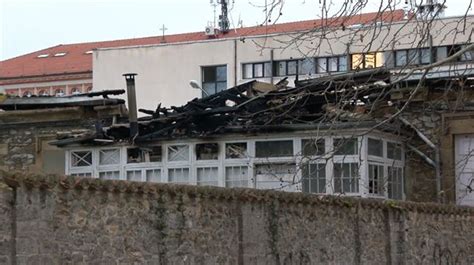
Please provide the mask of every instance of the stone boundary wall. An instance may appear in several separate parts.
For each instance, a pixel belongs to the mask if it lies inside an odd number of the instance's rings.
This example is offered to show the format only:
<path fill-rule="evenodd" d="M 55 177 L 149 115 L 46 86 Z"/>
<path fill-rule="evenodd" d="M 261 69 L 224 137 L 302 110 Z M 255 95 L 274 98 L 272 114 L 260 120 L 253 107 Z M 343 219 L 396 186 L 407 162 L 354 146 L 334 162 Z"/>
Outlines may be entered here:
<path fill-rule="evenodd" d="M 30 175 L 0 172 L 0 264 L 431 264 L 474 264 L 474 209 L 442 205 L 349 198 L 245 189 L 233 189 L 165 184 L 156 184 L 54 176 Z"/>

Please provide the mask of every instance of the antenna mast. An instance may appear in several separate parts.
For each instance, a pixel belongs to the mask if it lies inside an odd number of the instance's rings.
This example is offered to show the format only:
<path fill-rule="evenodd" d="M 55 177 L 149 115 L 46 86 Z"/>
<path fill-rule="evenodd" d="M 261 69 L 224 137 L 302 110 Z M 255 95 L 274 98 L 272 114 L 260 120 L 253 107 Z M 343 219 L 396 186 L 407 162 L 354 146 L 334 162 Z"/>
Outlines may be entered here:
<path fill-rule="evenodd" d="M 218 2 L 221 6 L 221 15 L 219 15 L 219 30 L 223 33 L 225 33 L 229 31 L 229 24 L 230 26 L 228 15 L 228 4 L 229 0 L 217 0 L 217 4 Z"/>

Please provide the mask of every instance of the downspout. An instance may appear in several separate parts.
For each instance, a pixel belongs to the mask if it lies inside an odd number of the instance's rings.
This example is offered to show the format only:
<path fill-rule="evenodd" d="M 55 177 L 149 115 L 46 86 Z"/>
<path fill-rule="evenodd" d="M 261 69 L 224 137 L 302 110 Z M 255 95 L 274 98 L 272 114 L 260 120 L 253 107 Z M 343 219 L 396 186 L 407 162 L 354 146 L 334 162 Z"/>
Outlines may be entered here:
<path fill-rule="evenodd" d="M 237 72 L 238 68 L 237 57 L 237 39 L 234 39 L 234 83 L 233 85 L 234 87 L 237 86 Z"/>
<path fill-rule="evenodd" d="M 272 69 L 271 71 L 270 82 L 273 86 L 274 82 L 274 74 L 273 70 L 274 60 L 274 51 L 273 47 L 270 51 L 270 64 Z"/>
<path fill-rule="evenodd" d="M 402 117 L 398 117 L 399 120 L 406 125 L 412 128 L 423 141 L 430 147 L 434 150 L 435 154 L 434 164 L 431 164 L 434 166 L 435 170 L 437 198 L 438 202 L 440 203 L 442 202 L 441 197 L 441 177 L 440 156 L 440 151 L 438 147 L 426 136 L 417 128 L 407 120 L 406 119 Z M 417 149 L 416 150 L 418 151 L 414 151 L 418 154 L 422 153 L 422 157 L 426 160 L 427 156 Z"/>

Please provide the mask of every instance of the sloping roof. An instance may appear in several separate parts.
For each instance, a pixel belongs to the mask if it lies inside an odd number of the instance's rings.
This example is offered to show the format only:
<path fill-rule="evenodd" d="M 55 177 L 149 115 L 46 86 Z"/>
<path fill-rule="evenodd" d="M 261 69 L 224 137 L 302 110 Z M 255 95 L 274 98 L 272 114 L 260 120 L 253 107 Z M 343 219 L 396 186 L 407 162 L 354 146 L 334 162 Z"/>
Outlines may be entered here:
<path fill-rule="evenodd" d="M 108 48 L 129 46 L 148 45 L 164 43 L 160 35 L 151 37 L 95 42 L 58 45 L 0 62 L 0 79 L 61 74 L 92 72 L 92 54 L 86 52 L 101 48 Z M 234 29 L 225 34 L 221 33 L 212 38 L 216 39 L 242 37 L 301 31 L 308 30 L 324 26 L 335 27 L 345 26 L 359 24 L 366 25 L 381 22 L 389 23 L 404 20 L 404 10 L 396 10 L 379 13 L 366 13 L 348 17 L 340 17 L 336 19 L 319 20 L 311 20 L 277 24 L 262 26 L 249 27 Z M 165 35 L 165 43 L 175 43 L 197 41 L 211 39 L 203 33 L 205 32 L 188 33 L 169 35 Z M 38 58 L 39 55 L 49 55 L 43 58 Z M 63 56 L 54 56 L 62 53 L 67 53 Z"/>

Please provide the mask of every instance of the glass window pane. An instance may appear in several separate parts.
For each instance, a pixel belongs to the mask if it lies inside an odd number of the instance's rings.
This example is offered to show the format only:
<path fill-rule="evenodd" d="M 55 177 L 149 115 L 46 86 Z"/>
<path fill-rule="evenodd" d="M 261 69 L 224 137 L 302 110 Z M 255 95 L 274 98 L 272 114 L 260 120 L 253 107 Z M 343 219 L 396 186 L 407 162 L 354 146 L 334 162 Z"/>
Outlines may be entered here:
<path fill-rule="evenodd" d="M 91 166 L 92 164 L 92 152 L 90 151 L 73 151 L 75 152 L 71 152 L 71 166 L 74 167 L 84 167 Z"/>
<path fill-rule="evenodd" d="M 146 170 L 146 181 L 149 182 L 160 182 L 161 180 L 161 170 L 159 169 L 149 169 L 151 170 Z"/>
<path fill-rule="evenodd" d="M 244 64 L 243 67 L 243 78 L 246 79 L 253 78 L 253 65 L 251 64 Z"/>
<path fill-rule="evenodd" d="M 256 157 L 262 158 L 265 157 L 278 157 L 293 156 L 293 141 L 291 140 L 288 140 L 284 141 L 257 141 L 256 144 Z"/>
<path fill-rule="evenodd" d="M 132 171 L 127 171 L 127 180 L 130 181 L 140 181 L 142 180 L 141 175 L 141 170 L 130 170 Z"/>
<path fill-rule="evenodd" d="M 369 53 L 364 55 L 364 67 L 367 68 L 375 68 L 376 66 L 376 55 L 373 53 Z"/>
<path fill-rule="evenodd" d="M 326 165 L 324 164 L 307 164 L 303 166 L 302 175 L 302 184 L 303 192 L 314 193 L 326 193 L 326 177 L 325 173 Z"/>
<path fill-rule="evenodd" d="M 189 183 L 189 168 L 170 168 L 172 169 L 168 169 L 168 173 L 169 181 L 170 183 L 187 184 Z"/>
<path fill-rule="evenodd" d="M 271 77 L 272 75 L 272 67 L 271 62 L 268 62 L 264 63 L 264 76 L 267 77 Z"/>
<path fill-rule="evenodd" d="M 375 165 L 369 164 L 369 194 L 378 195 L 384 195 L 384 183 L 383 166 L 379 165 Z"/>
<path fill-rule="evenodd" d="M 168 161 L 188 161 L 189 159 L 189 146 L 187 145 L 174 145 L 172 146 L 168 146 Z"/>
<path fill-rule="evenodd" d="M 264 73 L 263 67 L 263 63 L 253 64 L 254 77 L 258 78 L 259 77 L 263 77 Z"/>
<path fill-rule="evenodd" d="M 328 58 L 328 68 L 330 72 L 337 72 L 338 70 L 338 57 L 330 57 L 332 58 Z"/>
<path fill-rule="evenodd" d="M 402 168 L 394 167 L 388 167 L 387 191 L 388 198 L 397 200 L 401 200 L 403 199 L 404 189 L 404 181 L 403 172 Z"/>
<path fill-rule="evenodd" d="M 297 73 L 297 61 L 288 61 L 287 64 L 287 75 L 296 75 Z"/>
<path fill-rule="evenodd" d="M 317 61 L 317 72 L 319 73 L 323 73 L 327 72 L 327 58 L 318 58 Z"/>
<path fill-rule="evenodd" d="M 369 138 L 368 141 L 368 154 L 374 156 L 383 157 L 383 142 L 384 141 L 380 140 Z"/>
<path fill-rule="evenodd" d="M 118 149 L 107 149 L 105 150 L 100 150 L 99 153 L 99 165 L 108 165 L 119 164 L 120 162 L 120 150 Z"/>
<path fill-rule="evenodd" d="M 276 76 L 286 76 L 286 61 L 280 61 L 275 63 L 275 72 Z"/>
<path fill-rule="evenodd" d="M 358 154 L 358 142 L 357 138 L 353 138 L 349 139 L 334 139 L 334 145 L 335 155 L 354 155 Z"/>
<path fill-rule="evenodd" d="M 341 56 L 338 61 L 339 65 L 339 70 L 340 72 L 344 72 L 347 71 L 347 56 Z"/>
<path fill-rule="evenodd" d="M 196 144 L 196 159 L 199 160 L 218 160 L 219 146 L 217 143 L 204 143 L 202 144 Z"/>
<path fill-rule="evenodd" d="M 203 76 L 203 83 L 211 82 L 215 82 L 216 80 L 216 68 L 214 67 L 204 67 L 202 68 Z"/>
<path fill-rule="evenodd" d="M 216 83 L 203 83 L 203 90 L 207 93 L 203 93 L 203 96 L 206 96 L 211 95 L 216 93 Z"/>
<path fill-rule="evenodd" d="M 419 64 L 419 56 L 418 49 L 410 49 L 408 52 L 408 62 L 410 65 L 414 65 Z"/>
<path fill-rule="evenodd" d="M 287 190 L 291 190 L 294 184 L 295 177 L 296 173 L 296 165 L 293 163 L 269 163 L 267 164 L 258 164 L 254 166 L 256 176 L 256 188 L 261 189 Z"/>
<path fill-rule="evenodd" d="M 402 158 L 402 149 L 400 145 L 395 143 L 389 142 L 387 144 L 387 157 L 390 159 L 401 160 Z"/>
<path fill-rule="evenodd" d="M 227 70 L 226 66 L 219 66 L 217 67 L 216 68 L 216 81 L 226 81 L 227 79 Z"/>
<path fill-rule="evenodd" d="M 226 147 L 226 151 L 225 153 L 226 159 L 241 159 L 246 158 L 248 157 L 247 148 L 247 143 L 227 143 L 225 149 Z"/>
<path fill-rule="evenodd" d="M 248 167 L 246 166 L 229 166 L 225 168 L 225 175 L 226 181 L 225 186 L 228 187 L 249 187 Z"/>
<path fill-rule="evenodd" d="M 104 172 L 99 172 L 99 178 L 102 179 L 107 179 L 116 180 L 120 179 L 120 172 L 118 171 L 102 171 Z"/>
<path fill-rule="evenodd" d="M 407 52 L 406 50 L 403 50 L 399 51 L 395 51 L 395 56 L 396 66 L 405 66 L 407 63 Z"/>
<path fill-rule="evenodd" d="M 352 69 L 354 70 L 358 69 L 362 69 L 363 67 L 363 55 L 361 54 L 352 54 Z"/>
<path fill-rule="evenodd" d="M 337 193 L 357 193 L 359 190 L 359 184 L 358 163 L 334 163 L 334 191 Z"/>
<path fill-rule="evenodd" d="M 318 140 L 312 139 L 303 139 L 302 142 L 302 155 L 305 156 L 319 156 L 324 155 L 325 151 L 325 143 L 324 139 L 316 139 Z"/>
<path fill-rule="evenodd" d="M 216 167 L 204 167 L 200 168 L 197 168 L 197 185 L 200 186 L 206 186 L 204 185 L 211 186 L 218 186 L 218 168 Z"/>
<path fill-rule="evenodd" d="M 299 74 L 306 75 L 314 74 L 315 73 L 314 60 L 313 58 L 306 58 L 304 59 L 299 61 Z"/>
<path fill-rule="evenodd" d="M 431 50 L 428 48 L 422 48 L 424 49 L 420 49 L 420 56 L 421 64 L 429 64 L 431 61 Z"/>
<path fill-rule="evenodd" d="M 217 82 L 216 85 L 216 93 L 220 92 L 227 89 L 227 83 L 225 82 Z"/>
<path fill-rule="evenodd" d="M 74 173 L 70 174 L 70 176 L 79 177 L 92 177 L 92 173 L 90 172 L 86 172 L 82 173 Z"/>
<path fill-rule="evenodd" d="M 437 47 L 436 50 L 436 60 L 439 61 L 444 59 L 447 58 L 447 47 Z"/>

